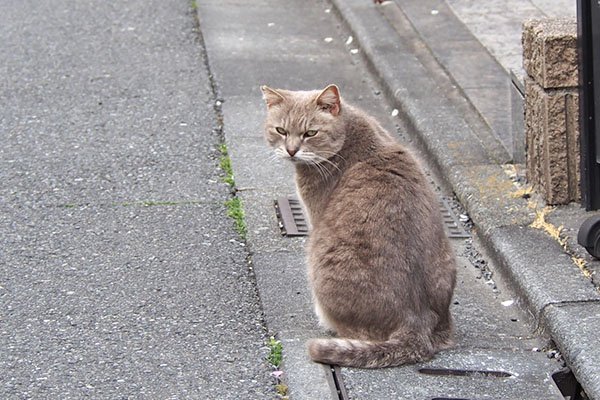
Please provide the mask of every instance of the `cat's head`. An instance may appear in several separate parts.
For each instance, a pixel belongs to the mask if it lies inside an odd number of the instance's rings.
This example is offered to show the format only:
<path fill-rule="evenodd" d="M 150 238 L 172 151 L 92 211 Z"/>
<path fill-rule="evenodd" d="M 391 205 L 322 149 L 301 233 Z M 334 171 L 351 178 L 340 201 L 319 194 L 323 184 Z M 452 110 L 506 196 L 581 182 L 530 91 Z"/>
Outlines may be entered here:
<path fill-rule="evenodd" d="M 320 163 L 328 160 L 338 153 L 343 146 L 345 137 L 342 121 L 343 111 L 339 91 L 335 85 L 330 85 L 322 91 L 292 91 L 273 89 L 265 86 L 261 87 L 268 109 L 268 113 L 265 126 L 265 137 L 270 146 L 273 147 L 277 156 L 294 162 L 311 164 Z"/>

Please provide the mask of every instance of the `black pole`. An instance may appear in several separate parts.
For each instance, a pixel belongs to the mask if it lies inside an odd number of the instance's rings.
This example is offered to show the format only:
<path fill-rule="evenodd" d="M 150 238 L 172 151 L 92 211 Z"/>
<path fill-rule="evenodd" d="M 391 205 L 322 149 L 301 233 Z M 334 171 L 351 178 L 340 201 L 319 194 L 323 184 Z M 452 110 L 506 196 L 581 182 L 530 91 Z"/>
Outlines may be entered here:
<path fill-rule="evenodd" d="M 577 0 L 577 13 L 579 60 L 579 78 L 580 94 L 579 98 L 580 122 L 581 170 L 581 183 L 582 203 L 586 210 L 600 210 L 600 0 Z"/>

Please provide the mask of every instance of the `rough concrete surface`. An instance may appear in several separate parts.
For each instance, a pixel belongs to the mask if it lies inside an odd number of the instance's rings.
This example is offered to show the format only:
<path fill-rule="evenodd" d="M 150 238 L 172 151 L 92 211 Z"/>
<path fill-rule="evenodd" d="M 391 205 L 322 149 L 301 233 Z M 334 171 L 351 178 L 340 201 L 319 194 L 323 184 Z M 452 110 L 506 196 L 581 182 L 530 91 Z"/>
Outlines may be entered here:
<path fill-rule="evenodd" d="M 218 121 L 209 77 L 202 55 L 193 6 L 187 1 L 144 1 L 112 2 L 51 0 L 42 2 L 6 1 L 0 5 L 1 62 L 0 67 L 0 167 L 0 397 L 8 399 L 43 398 L 214 398 L 274 398 L 276 394 L 270 368 L 266 364 L 266 331 L 253 275 L 248 267 L 246 249 L 242 247 L 222 204 L 232 196 L 218 168 Z"/>
<path fill-rule="evenodd" d="M 554 88 L 574 87 L 578 86 L 577 26 L 576 18 L 560 18 L 558 19 L 540 19 L 524 20 L 523 25 L 523 67 L 528 74 L 545 89 Z"/>
<path fill-rule="evenodd" d="M 269 332 L 283 343 L 282 382 L 288 385 L 291 398 L 319 398 L 330 393 L 325 370 L 308 360 L 305 345 L 307 339 L 327 334 L 317 326 L 306 281 L 302 239 L 280 237 L 272 201 L 277 197 L 294 194 L 293 169 L 273 158 L 261 135 L 266 108 L 258 89 L 261 84 L 282 88 L 303 89 L 319 88 L 329 83 L 338 84 L 345 99 L 369 111 L 402 139 L 418 147 L 401 111 L 399 120 L 389 116 L 392 108 L 381 98 L 382 91 L 365 71 L 363 55 L 386 55 L 399 62 L 387 71 L 397 76 L 397 94 L 415 99 L 406 111 L 422 117 L 414 126 L 435 126 L 437 142 L 427 149 L 436 148 L 439 153 L 451 152 L 458 171 L 479 167 L 468 175 L 476 174 L 489 185 L 483 196 L 497 199 L 503 204 L 490 215 L 481 214 L 481 218 L 506 220 L 505 210 L 517 205 L 523 211 L 519 218 L 533 220 L 524 203 L 506 195 L 506 188 L 514 188 L 500 167 L 487 170 L 487 149 L 465 153 L 462 147 L 467 143 L 477 145 L 476 134 L 452 115 L 453 105 L 442 98 L 428 96 L 437 86 L 404 43 L 383 40 L 390 35 L 390 26 L 376 22 L 382 15 L 370 2 L 352 2 L 348 7 L 358 7 L 362 16 L 372 22 L 369 30 L 347 32 L 341 24 L 340 16 L 349 21 L 341 8 L 349 2 L 336 2 L 333 6 L 323 1 L 243 4 L 238 2 L 199 1 L 198 14 L 210 65 L 222 103 L 224 133 L 230 149 L 239 195 L 243 200 L 249 227 L 248 242 Z M 473 276 L 473 264 L 465 257 L 454 310 L 457 316 L 457 346 L 466 361 L 478 363 L 474 354 L 484 351 L 491 355 L 500 348 L 519 349 L 534 359 L 547 360 L 546 355 L 530 351 L 544 346 L 545 338 L 530 334 L 529 325 L 509 291 L 495 289 L 480 276 Z M 422 394 L 419 387 L 405 387 L 400 393 L 392 381 L 405 375 L 415 380 L 419 373 L 410 366 L 386 371 L 362 371 L 342 370 L 343 379 L 348 378 L 351 398 L 378 399 L 400 394 L 406 398 Z M 544 367 L 529 365 L 537 374 L 527 384 L 523 381 L 513 388 L 535 385 L 531 393 L 534 398 L 547 399 L 557 395 L 557 389 L 548 381 L 550 371 L 558 367 L 554 360 L 548 360 Z M 486 388 L 491 383 L 471 378 L 469 393 L 481 397 L 512 393 L 509 384 Z M 424 113 L 419 103 L 440 105 L 434 115 Z M 421 157 L 436 176 L 430 153 L 422 152 Z M 437 176 L 439 195 L 450 195 Z M 224 21 L 239 21 L 239 29 L 232 31 Z M 365 40 L 370 41 L 377 50 L 362 46 Z M 501 301 L 514 302 L 515 307 L 502 306 Z M 381 379 L 381 373 L 391 375 L 390 382 Z M 301 20 L 312 29 L 302 29 Z M 387 62 L 378 65 L 386 69 Z"/>
<path fill-rule="evenodd" d="M 549 375 L 559 368 L 548 332 L 592 399 L 599 398 L 596 343 L 598 294 L 593 275 L 599 264 L 574 249 L 573 238 L 583 214 L 572 206 L 543 214 L 555 227 L 565 225 L 566 250 L 547 234 L 528 226 L 541 215 L 534 203 L 516 194 L 519 188 L 499 164 L 509 161 L 507 146 L 491 127 L 504 126 L 502 111 L 485 119 L 475 100 L 478 94 L 490 110 L 503 95 L 499 85 L 469 84 L 468 76 L 495 79 L 495 75 L 460 70 L 460 48 L 478 69 L 486 69 L 476 41 L 483 38 L 470 24 L 471 36 L 451 12 L 464 16 L 478 7 L 474 2 L 441 2 L 397 1 L 394 6 L 375 6 L 369 0 L 251 1 L 216 0 L 108 3 L 51 1 L 39 3 L 3 2 L 0 7 L 2 41 L 0 135 L 1 195 L 0 218 L 0 395 L 7 398 L 276 398 L 275 382 L 285 383 L 292 399 L 332 398 L 328 370 L 309 360 L 304 343 L 310 338 L 327 335 L 316 325 L 304 268 L 303 240 L 281 237 L 272 200 L 294 193 L 293 168 L 273 160 L 261 136 L 265 109 L 259 88 L 261 84 L 290 89 L 314 89 L 337 83 L 345 99 L 370 112 L 394 134 L 417 150 L 441 197 L 457 195 L 478 237 L 453 241 L 459 259 L 460 279 L 453 306 L 457 346 L 423 365 L 374 371 L 341 369 L 351 398 L 363 399 L 436 397 L 560 399 Z M 233 230 L 222 203 L 231 198 L 230 188 L 220 180 L 218 143 L 224 138 L 229 148 L 239 198 L 243 201 L 249 232 L 245 244 Z M 275 381 L 265 360 L 269 335 L 283 342 L 282 378 Z M 486 12 L 500 14 L 488 20 L 505 27 L 504 34 L 514 36 L 514 12 L 493 2 Z M 435 16 L 445 17 L 447 32 L 463 32 L 448 49 L 435 42 Z M 426 375 L 419 367 L 480 371 L 466 376 Z M 572 261 L 574 256 L 586 261 L 591 282 Z M 488 371 L 499 371 L 510 375 L 494 376 Z"/>
<path fill-rule="evenodd" d="M 457 106 L 457 102 L 440 113 L 440 95 L 430 101 L 418 96 L 411 96 L 398 80 L 393 66 L 412 63 L 416 60 L 408 56 L 399 61 L 395 55 L 377 51 L 411 35 L 393 24 L 397 35 L 390 31 L 388 35 L 376 35 L 384 28 L 373 22 L 374 16 L 358 1 L 333 1 L 353 31 L 360 34 L 362 48 L 372 69 L 381 80 L 382 85 L 406 113 L 410 125 L 423 141 L 423 145 L 432 157 L 472 218 L 478 231 L 493 255 L 500 260 L 506 252 L 521 256 L 514 259 L 519 264 L 507 263 L 506 275 L 514 288 L 519 285 L 518 272 L 528 270 L 528 252 L 547 252 L 549 247 L 560 246 L 552 254 L 561 254 L 568 268 L 567 280 L 574 278 L 596 296 L 599 262 L 582 252 L 575 240 L 574 221 L 581 221 L 591 214 L 574 205 L 564 212 L 563 207 L 546 209 L 535 193 L 524 195 L 520 167 L 506 169 L 504 178 L 498 164 L 497 152 L 491 152 L 480 165 L 470 162 L 462 166 L 463 157 L 456 159 L 452 150 L 445 151 L 456 132 L 464 132 L 462 122 L 453 123 L 462 119 L 473 128 L 474 119 L 469 117 L 469 113 Z M 479 3 L 455 1 L 461 10 L 454 13 L 463 16 L 471 12 L 480 15 L 489 32 L 500 41 L 520 43 L 521 14 L 514 8 L 503 3 L 500 8 L 494 8 L 494 3 L 482 8 Z M 381 5 L 382 21 L 390 20 L 390 15 L 399 15 L 411 24 L 423 43 L 412 45 L 410 54 L 419 54 L 419 48 L 427 47 L 438 63 L 450 76 L 451 83 L 454 73 L 435 51 L 438 41 L 445 42 L 445 37 L 428 36 L 419 31 L 420 18 L 431 18 L 424 13 L 412 12 L 422 3 L 394 1 L 397 11 L 388 5 Z M 564 274 L 560 269 L 547 274 L 546 281 L 555 281 L 554 290 L 544 287 L 544 281 L 529 281 L 534 286 L 525 286 L 519 295 L 531 298 L 539 294 L 561 297 Z M 583 361 L 578 360 L 575 373 L 590 398 L 600 398 L 600 393 L 591 377 L 597 362 L 592 351 Z M 495 233 L 513 229 L 526 229 L 534 220 L 544 239 L 540 241 L 519 241 L 516 237 L 507 237 L 503 243 L 495 241 Z M 428 62 L 426 56 L 417 57 L 433 81 L 440 84 L 435 93 L 448 95 L 452 90 L 444 90 L 443 79 L 435 79 L 435 66 Z M 553 338 L 566 355 L 567 363 L 574 363 L 568 348 L 573 341 L 565 341 L 566 335 Z M 479 152 L 479 143 L 472 141 L 458 141 L 462 153 Z M 505 68 L 510 64 L 489 47 L 483 34 L 472 31 Z M 555 320 L 540 320 L 547 330 L 564 328 Z M 440 127 L 439 117 L 454 127 L 448 137 Z M 570 331 L 583 342 L 593 340 L 586 331 Z M 507 22 L 501 30 L 489 17 L 495 13 Z M 559 16 L 571 13 L 573 8 L 563 6 L 560 11 L 555 7 L 550 10 Z M 470 103 L 483 119 L 488 119 L 475 100 L 468 96 Z M 430 15 L 444 15 L 442 1 L 439 7 L 429 9 Z M 504 93 L 492 90 L 489 95 L 503 99 Z M 425 78 L 419 75 L 420 82 L 425 80 L 425 92 L 432 91 Z M 480 74 L 473 74 L 472 79 L 481 85 Z M 511 56 L 521 58 L 520 50 Z M 585 301 L 581 301 L 582 307 L 592 304 Z M 476 130 L 475 137 L 482 137 L 480 131 Z M 416 82 L 404 80 L 408 86 Z M 555 260 L 550 258 L 547 263 L 553 264 Z M 503 107 L 501 100 L 497 106 Z M 466 95 L 468 90 L 461 88 Z M 509 109 L 504 114 L 510 115 Z"/>

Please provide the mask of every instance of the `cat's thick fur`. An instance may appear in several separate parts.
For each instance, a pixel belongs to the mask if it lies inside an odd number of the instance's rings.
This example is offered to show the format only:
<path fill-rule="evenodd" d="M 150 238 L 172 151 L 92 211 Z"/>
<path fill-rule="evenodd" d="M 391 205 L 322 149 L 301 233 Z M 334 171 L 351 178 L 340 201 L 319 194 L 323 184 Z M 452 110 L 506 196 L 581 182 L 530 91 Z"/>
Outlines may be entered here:
<path fill-rule="evenodd" d="M 296 168 L 296 181 L 298 192 L 307 210 L 312 228 L 307 247 L 308 276 L 313 291 L 316 312 L 321 324 L 339 338 L 331 339 L 312 339 L 307 348 L 313 360 L 324 363 L 366 368 L 388 367 L 430 359 L 434 352 L 451 347 L 453 326 L 449 308 L 455 283 L 455 260 L 444 230 L 436 198 L 421 168 L 411 154 L 394 140 L 375 120 L 343 101 L 336 86 L 331 85 L 322 91 L 300 92 L 261 88 L 269 110 L 265 126 L 265 137 L 278 155 L 293 162 Z"/>

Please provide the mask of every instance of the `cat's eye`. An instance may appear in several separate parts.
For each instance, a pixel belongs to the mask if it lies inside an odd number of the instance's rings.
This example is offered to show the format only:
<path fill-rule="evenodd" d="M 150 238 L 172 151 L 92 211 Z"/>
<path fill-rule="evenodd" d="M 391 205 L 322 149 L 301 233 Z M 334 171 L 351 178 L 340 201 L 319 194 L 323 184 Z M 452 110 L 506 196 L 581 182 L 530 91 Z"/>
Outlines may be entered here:
<path fill-rule="evenodd" d="M 283 128 L 281 127 L 276 127 L 275 129 L 277 132 L 278 133 L 282 135 L 287 135 L 287 131 Z"/>
<path fill-rule="evenodd" d="M 315 136 L 318 132 L 317 130 L 310 130 L 306 131 L 304 135 L 307 137 L 311 137 Z"/>

